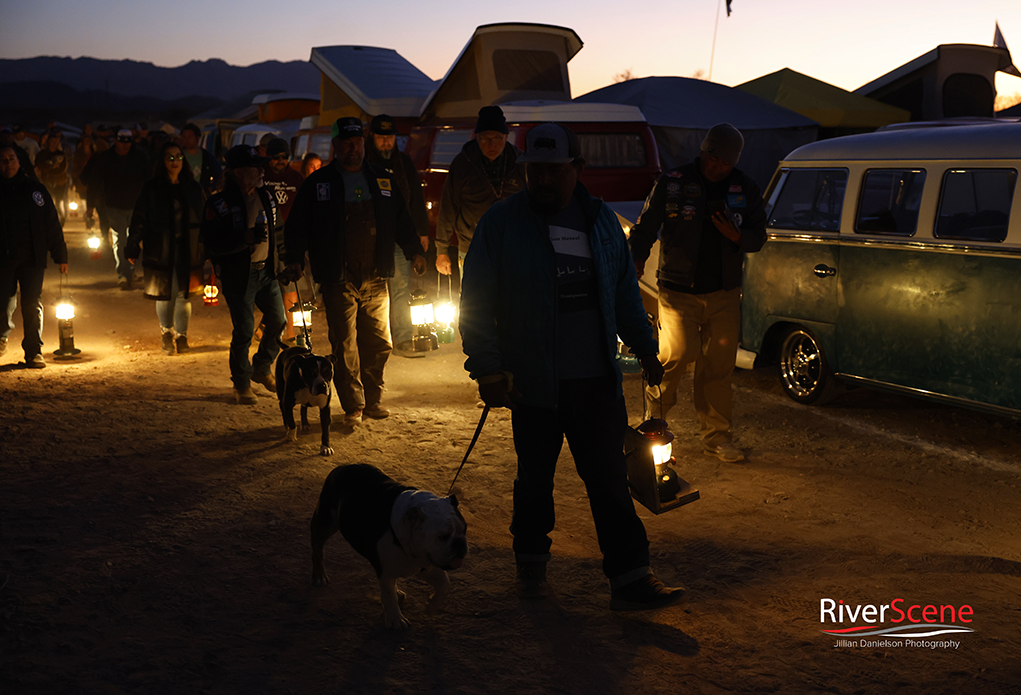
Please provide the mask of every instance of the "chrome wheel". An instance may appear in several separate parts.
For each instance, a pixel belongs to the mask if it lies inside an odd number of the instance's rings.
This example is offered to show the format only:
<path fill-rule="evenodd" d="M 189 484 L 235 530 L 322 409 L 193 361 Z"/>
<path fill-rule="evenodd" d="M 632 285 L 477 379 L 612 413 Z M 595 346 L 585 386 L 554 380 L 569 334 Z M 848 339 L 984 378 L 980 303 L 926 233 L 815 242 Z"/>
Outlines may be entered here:
<path fill-rule="evenodd" d="M 781 383 L 788 396 L 799 403 L 810 404 L 824 403 L 836 395 L 837 387 L 836 381 L 829 369 L 819 344 L 811 333 L 801 328 L 794 328 L 784 338 L 780 351 L 779 372 Z"/>

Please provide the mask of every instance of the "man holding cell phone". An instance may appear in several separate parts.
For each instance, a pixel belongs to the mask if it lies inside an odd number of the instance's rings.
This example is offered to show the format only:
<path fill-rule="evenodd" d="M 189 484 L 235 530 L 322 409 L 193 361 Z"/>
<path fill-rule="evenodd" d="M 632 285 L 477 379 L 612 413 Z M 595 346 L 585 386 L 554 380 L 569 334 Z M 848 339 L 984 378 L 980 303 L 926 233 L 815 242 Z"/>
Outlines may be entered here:
<path fill-rule="evenodd" d="M 677 400 L 677 390 L 689 364 L 694 362 L 693 403 L 699 419 L 701 444 L 706 452 L 728 462 L 744 461 L 744 454 L 732 441 L 731 426 L 733 413 L 731 380 L 738 348 L 743 254 L 760 251 L 766 240 L 764 206 L 758 186 L 736 166 L 745 141 L 736 127 L 725 123 L 712 127 L 701 144 L 701 154 L 691 163 L 665 172 L 653 187 L 628 240 L 639 278 L 642 274 L 652 246 L 660 238 L 659 266 L 657 270 L 660 360 L 666 369 L 662 385 L 645 389 L 645 417 L 665 417 Z"/>

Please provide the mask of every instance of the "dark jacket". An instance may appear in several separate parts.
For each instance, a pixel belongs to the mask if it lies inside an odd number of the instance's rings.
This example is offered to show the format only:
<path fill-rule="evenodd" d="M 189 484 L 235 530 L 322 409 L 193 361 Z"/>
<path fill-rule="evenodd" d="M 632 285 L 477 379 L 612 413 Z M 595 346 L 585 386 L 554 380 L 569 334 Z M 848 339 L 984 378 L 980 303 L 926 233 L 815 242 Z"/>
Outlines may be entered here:
<path fill-rule="evenodd" d="M 342 176 L 334 160 L 310 175 L 302 184 L 285 226 L 285 242 L 287 250 L 287 264 L 304 264 L 306 250 L 309 256 L 313 278 L 321 284 L 343 280 L 345 241 L 345 194 Z M 394 255 L 395 245 L 399 245 L 408 261 L 425 254 L 398 186 L 394 185 L 389 173 L 366 162 L 362 167 L 374 205 L 376 222 L 376 268 L 381 278 L 393 277 L 395 269 Z"/>
<path fill-rule="evenodd" d="M 409 156 L 395 148 L 390 159 L 384 158 L 375 147 L 371 137 L 366 140 L 366 159 L 372 164 L 389 172 L 400 189 L 415 227 L 416 232 L 419 237 L 425 237 L 429 235 L 429 227 L 428 214 L 423 192 L 421 179 L 416 168 Z"/>
<path fill-rule="evenodd" d="M 81 180 L 88 188 L 88 197 L 91 206 L 129 210 L 133 210 L 142 186 L 151 177 L 151 167 L 149 161 L 136 145 L 133 145 L 126 155 L 118 155 L 114 147 L 92 156 L 81 172 Z"/>
<path fill-rule="evenodd" d="M 478 223 L 478 233 L 465 259 L 459 318 L 464 353 L 469 357 L 464 364 L 473 379 L 506 371 L 512 373 L 523 404 L 554 409 L 557 399 L 556 346 L 558 307 L 556 255 L 550 240 L 548 221 L 531 210 L 526 190 L 491 208 Z M 599 307 L 603 322 L 605 354 L 614 366 L 619 394 L 623 378 L 616 360 L 617 336 L 639 356 L 654 355 L 659 349 L 641 300 L 636 274 L 627 242 L 616 215 L 603 201 L 593 198 L 580 182 L 573 193 L 583 210 L 598 286 Z"/>
<path fill-rule="evenodd" d="M 44 185 L 28 177 L 25 171 L 20 171 L 10 179 L 0 179 L 0 266 L 14 253 L 17 238 L 27 230 L 13 228 L 19 221 L 27 221 L 32 240 L 33 266 L 37 268 L 45 268 L 47 251 L 56 264 L 68 263 L 68 253 L 56 209 L 52 200 Z"/>
<path fill-rule="evenodd" d="M 144 273 L 145 296 L 157 300 L 171 299 L 172 273 L 178 272 L 180 288 L 192 294 L 202 293 L 203 285 L 203 270 L 205 254 L 199 239 L 200 225 L 204 204 L 204 195 L 200 186 L 192 180 L 184 181 L 174 186 L 162 172 L 145 183 L 135 206 L 130 224 L 126 252 L 128 258 L 137 259 L 141 254 Z M 174 197 L 181 203 L 180 230 L 175 229 Z"/>
<path fill-rule="evenodd" d="M 436 231 L 436 247 L 442 253 L 456 236 L 460 252 L 467 252 L 479 220 L 494 203 L 507 198 L 525 187 L 524 166 L 517 163 L 518 151 L 508 142 L 501 157 L 503 167 L 500 182 L 494 186 L 486 172 L 484 165 L 485 158 L 477 142 L 473 139 L 466 143 L 451 164 L 449 172 L 444 183 Z"/>
<path fill-rule="evenodd" d="M 229 262 L 250 261 L 252 246 L 245 241 L 248 228 L 248 214 L 244 194 L 232 176 L 225 176 L 223 190 L 209 198 L 206 203 L 200 229 L 200 238 L 210 259 L 217 264 Z M 281 251 L 277 240 L 278 228 L 276 205 L 270 193 L 264 188 L 258 188 L 257 192 L 266 215 L 269 235 L 269 255 L 266 265 L 273 269 L 274 275 L 278 266 L 278 255 Z"/>
<path fill-rule="evenodd" d="M 202 155 L 202 162 L 201 173 L 197 180 L 203 189 L 206 195 L 210 196 L 222 187 L 223 177 L 223 173 L 221 165 L 215 156 L 207 150 L 203 148 L 199 148 Z"/>
<path fill-rule="evenodd" d="M 642 211 L 630 234 L 630 248 L 635 261 L 641 265 L 649 258 L 651 248 L 662 228 L 658 274 L 658 281 L 686 287 L 693 286 L 706 208 L 705 182 L 700 173 L 698 157 L 693 162 L 667 171 L 657 181 L 646 200 Z M 766 240 L 766 218 L 764 206 L 758 186 L 740 170 L 734 168 L 724 182 L 727 189 L 727 203 L 741 232 L 740 245 L 722 237 L 722 289 L 729 290 L 742 286 L 743 253 L 759 252 Z"/>

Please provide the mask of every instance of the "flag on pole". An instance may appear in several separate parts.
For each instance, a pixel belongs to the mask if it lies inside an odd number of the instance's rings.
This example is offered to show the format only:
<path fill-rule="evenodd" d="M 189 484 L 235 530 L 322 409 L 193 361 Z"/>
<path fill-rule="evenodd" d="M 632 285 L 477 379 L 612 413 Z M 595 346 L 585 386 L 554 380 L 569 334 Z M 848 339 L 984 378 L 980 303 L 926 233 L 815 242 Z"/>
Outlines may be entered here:
<path fill-rule="evenodd" d="M 727 16 L 729 17 L 731 14 L 731 4 L 732 0 L 726 0 L 726 4 Z M 999 32 L 998 25 L 997 26 L 997 32 Z"/>
<path fill-rule="evenodd" d="M 1009 56 L 1009 49 L 1003 36 L 997 20 L 995 24 L 995 29 L 994 33 L 993 46 L 998 48 L 1002 48 L 1007 51 Z M 1009 67 L 1002 69 L 1002 72 L 1018 77 L 1021 77 L 1021 72 L 1015 65 L 1011 64 Z M 728 12 L 729 10 L 729 0 L 728 1 Z"/>

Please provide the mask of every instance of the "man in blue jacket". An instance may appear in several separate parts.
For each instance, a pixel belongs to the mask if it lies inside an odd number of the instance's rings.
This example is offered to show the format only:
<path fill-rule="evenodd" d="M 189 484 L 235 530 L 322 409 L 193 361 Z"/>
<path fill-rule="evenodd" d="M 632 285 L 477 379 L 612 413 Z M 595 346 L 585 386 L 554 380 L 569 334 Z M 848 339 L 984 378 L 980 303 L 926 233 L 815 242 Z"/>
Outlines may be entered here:
<path fill-rule="evenodd" d="M 490 208 L 480 220 L 465 261 L 460 325 L 467 368 L 487 406 L 511 408 L 513 433 L 518 462 L 511 530 L 516 560 L 518 594 L 525 599 L 547 596 L 546 570 L 554 525 L 553 483 L 556 463 L 566 435 L 579 474 L 586 485 L 603 559 L 603 571 L 611 583 L 611 610 L 639 610 L 663 607 L 683 599 L 684 589 L 666 587 L 651 571 L 648 539 L 629 494 L 623 447 L 627 418 L 621 386 L 622 376 L 614 361 L 618 335 L 638 356 L 650 382 L 658 384 L 664 371 L 657 357 L 657 344 L 641 303 L 635 271 L 627 243 L 615 214 L 577 182 L 584 165 L 576 135 L 562 125 L 550 123 L 532 128 L 527 137 L 525 154 L 527 189 Z"/>

